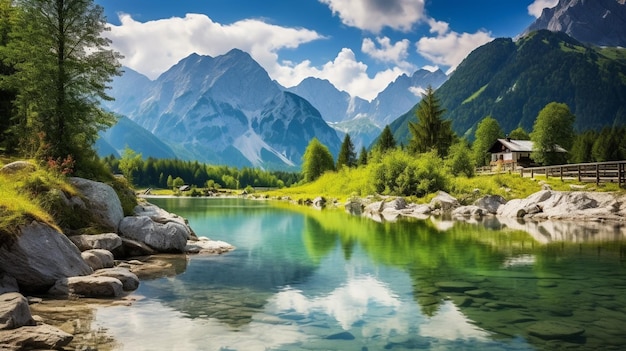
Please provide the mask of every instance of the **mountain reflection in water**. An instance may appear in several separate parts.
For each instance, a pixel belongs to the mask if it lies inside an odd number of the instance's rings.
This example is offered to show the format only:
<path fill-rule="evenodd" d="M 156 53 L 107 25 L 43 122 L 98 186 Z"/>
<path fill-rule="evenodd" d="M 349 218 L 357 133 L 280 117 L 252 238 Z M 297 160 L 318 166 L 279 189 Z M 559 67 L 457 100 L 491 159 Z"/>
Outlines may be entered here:
<path fill-rule="evenodd" d="M 96 322 L 116 339 L 121 350 L 159 350 L 182 349 L 207 350 L 296 350 L 462 349 L 481 350 L 623 349 L 626 344 L 622 326 L 626 324 L 626 275 L 623 227 L 619 225 L 564 223 L 555 222 L 525 223 L 495 219 L 474 223 L 408 219 L 382 223 L 332 210 L 319 211 L 269 202 L 234 199 L 152 199 L 154 203 L 187 218 L 198 235 L 226 241 L 236 246 L 237 250 L 222 256 L 191 256 L 185 271 L 175 276 L 143 281 L 136 295 L 145 297 L 129 307 L 98 308 Z"/>

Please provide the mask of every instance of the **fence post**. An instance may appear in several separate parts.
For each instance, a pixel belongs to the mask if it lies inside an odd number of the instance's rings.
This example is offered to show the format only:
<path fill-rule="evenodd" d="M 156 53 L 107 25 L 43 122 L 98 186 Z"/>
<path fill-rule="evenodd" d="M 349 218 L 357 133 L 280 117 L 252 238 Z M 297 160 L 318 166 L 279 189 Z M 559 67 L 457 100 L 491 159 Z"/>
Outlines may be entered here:
<path fill-rule="evenodd" d="M 561 166 L 560 168 L 559 166 L 560 174 L 560 178 L 562 182 L 563 180 L 563 166 Z"/>
<path fill-rule="evenodd" d="M 578 182 L 581 182 L 581 168 L 580 163 L 577 167 L 578 175 Z"/>
<path fill-rule="evenodd" d="M 600 178 L 599 165 L 600 164 L 596 163 L 596 185 L 598 186 L 600 182 Z"/>

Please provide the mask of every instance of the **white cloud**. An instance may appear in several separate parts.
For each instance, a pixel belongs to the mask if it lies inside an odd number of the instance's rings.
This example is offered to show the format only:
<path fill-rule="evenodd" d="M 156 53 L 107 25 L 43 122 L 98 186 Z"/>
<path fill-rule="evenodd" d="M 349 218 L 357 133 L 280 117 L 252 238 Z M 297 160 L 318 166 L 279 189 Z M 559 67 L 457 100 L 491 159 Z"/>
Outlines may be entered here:
<path fill-rule="evenodd" d="M 111 25 L 111 31 L 106 34 L 113 41 L 112 48 L 120 52 L 124 57 L 122 64 L 154 79 L 182 59 L 193 53 L 214 56 L 221 55 L 235 48 L 248 52 L 268 73 L 272 79 L 287 87 L 299 84 L 304 78 L 313 77 L 329 80 L 338 88 L 352 95 L 371 100 L 391 82 L 404 72 L 411 75 L 412 71 L 408 64 L 387 69 L 370 78 L 367 72 L 368 66 L 364 63 L 357 60 L 352 49 L 343 48 L 337 55 L 335 59 L 320 66 L 313 66 L 312 62 L 307 60 L 300 62 L 280 61 L 278 52 L 282 49 L 293 49 L 311 41 L 327 39 L 322 35 L 309 29 L 283 27 L 252 19 L 243 20 L 227 25 L 216 23 L 204 14 L 187 14 L 184 18 L 176 17 L 144 22 L 136 21 L 128 14 L 120 14 L 120 25 Z M 400 65 L 408 50 L 408 42 L 401 41 L 392 45 L 389 40 L 381 39 L 379 50 L 374 46 L 371 52 L 383 59 L 395 61 Z"/>
<path fill-rule="evenodd" d="M 440 67 L 436 65 L 426 65 L 421 68 L 431 72 L 435 72 L 440 69 Z"/>
<path fill-rule="evenodd" d="M 405 60 L 408 58 L 408 50 L 410 42 L 407 38 L 392 44 L 388 37 L 379 37 L 375 39 L 378 44 L 378 46 L 372 39 L 368 38 L 363 39 L 361 51 L 380 62 L 391 63 L 397 64 L 399 66 L 409 69 L 414 66 Z"/>
<path fill-rule="evenodd" d="M 459 33 L 452 31 L 442 32 L 443 29 L 448 27 L 446 23 L 432 20 L 428 20 L 431 25 L 431 33 L 437 33 L 436 37 L 421 37 L 416 44 L 418 53 L 435 64 L 450 67 L 448 73 L 454 70 L 470 52 L 476 48 L 489 42 L 494 39 L 488 31 L 480 30 L 475 33 Z"/>
<path fill-rule="evenodd" d="M 385 26 L 396 30 L 405 31 L 410 31 L 413 25 L 423 19 L 424 12 L 424 0 L 318 0 L 329 6 L 333 13 L 338 15 L 344 24 L 350 26 L 375 33 L 379 33 Z"/>
<path fill-rule="evenodd" d="M 528 6 L 528 13 L 533 16 L 537 18 L 539 18 L 545 8 L 552 8 L 556 6 L 558 4 L 559 0 L 535 0 L 533 3 Z"/>
<path fill-rule="evenodd" d="M 201 14 L 188 14 L 183 18 L 177 17 L 145 22 L 135 21 L 130 15 L 120 14 L 120 26 L 111 25 L 111 31 L 106 34 L 113 41 L 112 48 L 122 53 L 126 57 L 122 60 L 123 64 L 148 76 L 154 78 L 191 53 L 214 56 L 223 54 L 236 47 L 249 53 L 265 68 L 277 61 L 277 51 L 286 48 L 295 48 L 304 43 L 325 38 L 317 32 L 305 29 L 283 27 L 266 23 L 258 20 L 242 20 L 229 25 L 223 25 L 212 21 L 208 16 Z"/>
<path fill-rule="evenodd" d="M 288 87 L 296 85 L 305 78 L 310 77 L 314 77 L 331 81 L 336 88 L 347 92 L 353 96 L 358 96 L 367 100 L 371 100 L 375 98 L 377 94 L 400 75 L 409 72 L 397 66 L 383 71 L 379 71 L 373 78 L 369 77 L 367 72 L 368 66 L 364 63 L 357 60 L 353 51 L 348 48 L 343 48 L 334 60 L 328 62 L 320 67 L 313 67 L 310 61 L 306 61 L 296 64 L 289 62 L 283 62 L 272 77 L 277 80 L 283 85 Z"/>

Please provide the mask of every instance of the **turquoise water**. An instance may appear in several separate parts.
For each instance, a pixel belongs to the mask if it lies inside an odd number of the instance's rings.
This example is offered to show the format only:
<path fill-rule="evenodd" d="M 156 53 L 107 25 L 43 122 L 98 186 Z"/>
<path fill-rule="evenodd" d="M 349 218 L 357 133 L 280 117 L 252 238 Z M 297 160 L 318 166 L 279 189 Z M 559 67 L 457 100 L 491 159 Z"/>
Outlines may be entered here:
<path fill-rule="evenodd" d="M 229 242 L 238 249 L 222 256 L 190 256 L 173 261 L 178 274 L 142 282 L 135 295 L 139 300 L 129 307 L 107 307 L 98 310 L 95 322 L 117 340 L 119 350 L 501 350 L 626 349 L 626 243 L 621 241 L 620 227 L 606 226 L 587 230 L 566 242 L 546 243 L 551 236 L 568 237 L 568 233 L 581 232 L 580 227 L 569 224 L 553 233 L 539 231 L 541 238 L 516 230 L 511 230 L 499 222 L 472 224 L 427 220 L 403 220 L 392 223 L 351 216 L 336 210 L 319 211 L 277 203 L 236 199 L 204 199 L 174 198 L 149 200 L 157 205 L 187 218 L 198 235 Z"/>

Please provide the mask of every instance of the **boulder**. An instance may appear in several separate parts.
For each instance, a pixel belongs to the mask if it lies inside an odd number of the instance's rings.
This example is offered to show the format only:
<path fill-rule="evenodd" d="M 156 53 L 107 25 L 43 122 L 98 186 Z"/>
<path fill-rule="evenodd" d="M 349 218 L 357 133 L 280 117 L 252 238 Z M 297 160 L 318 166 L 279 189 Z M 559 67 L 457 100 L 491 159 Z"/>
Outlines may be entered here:
<path fill-rule="evenodd" d="M 188 223 L 186 219 L 175 214 L 168 212 L 161 208 L 155 205 L 146 202 L 136 206 L 134 209 L 134 216 L 147 216 L 155 222 L 162 224 L 166 224 L 172 222 L 177 223 L 185 227 L 188 232 L 190 237 L 197 237 Z"/>
<path fill-rule="evenodd" d="M 188 241 L 184 251 L 188 253 L 199 254 L 220 254 L 228 252 L 234 250 L 233 246 L 225 242 L 212 240 L 201 236 L 198 240 Z"/>
<path fill-rule="evenodd" d="M 81 253 L 81 256 L 94 271 L 100 269 L 106 268 L 110 268 L 114 266 L 114 261 L 113 254 L 109 251 L 102 249 L 91 249 L 93 250 L 88 250 Z"/>
<path fill-rule="evenodd" d="M 4 345 L 17 350 L 57 350 L 61 349 L 73 340 L 73 336 L 65 332 L 58 328 L 48 325 L 26 326 L 11 330 L 0 330 L 0 339 Z"/>
<path fill-rule="evenodd" d="M 390 201 L 386 202 L 383 203 L 383 207 L 382 211 L 397 211 L 402 210 L 407 208 L 407 203 L 405 199 L 401 197 L 397 197 Z"/>
<path fill-rule="evenodd" d="M 187 241 L 190 237 L 190 233 L 187 226 L 176 222 L 168 222 L 164 224 L 153 221 L 150 217 L 144 216 L 134 216 L 130 217 L 126 217 L 121 221 L 119 229 L 121 236 L 144 243 L 153 249 L 159 252 L 183 252 L 187 243 Z"/>
<path fill-rule="evenodd" d="M 487 213 L 492 214 L 496 214 L 499 207 L 507 202 L 502 196 L 496 195 L 487 195 L 475 201 L 474 205 L 484 209 Z"/>
<path fill-rule="evenodd" d="M 32 163 L 27 161 L 16 161 L 5 165 L 0 168 L 0 174 L 14 174 L 21 171 L 32 172 L 36 170 L 36 166 Z"/>
<path fill-rule="evenodd" d="M 115 257 L 126 257 L 146 256 L 153 255 L 157 253 L 154 249 L 141 242 L 122 237 L 122 246 L 116 249 L 115 249 L 113 253 Z"/>
<path fill-rule="evenodd" d="M 12 244 L 0 247 L 0 270 L 15 278 L 22 289 L 29 291 L 44 291 L 51 287 L 58 279 L 73 276 L 78 276 L 91 274 L 92 270 L 83 260 L 77 247 L 63 234 L 45 224 L 34 221 L 30 224 L 19 228 L 18 238 Z"/>
<path fill-rule="evenodd" d="M 362 202 L 358 199 L 351 199 L 346 202 L 345 207 L 346 212 L 347 212 L 352 215 L 356 215 L 358 216 L 362 215 L 364 208 L 364 206 Z"/>
<path fill-rule="evenodd" d="M 84 251 L 94 249 L 102 249 L 110 251 L 114 250 L 122 245 L 122 240 L 117 234 L 113 233 L 104 233 L 106 234 L 88 235 L 78 235 L 69 237 L 70 240 L 78 247 L 80 251 Z"/>
<path fill-rule="evenodd" d="M 539 321 L 529 326 L 527 330 L 529 334 L 545 340 L 570 340 L 578 338 L 585 332 L 584 328 L 566 323 L 554 321 Z"/>
<path fill-rule="evenodd" d="M 99 276 L 89 275 L 91 276 L 72 277 L 59 279 L 55 284 L 48 292 L 50 295 L 65 296 L 77 296 L 95 298 L 109 298 L 118 297 L 123 294 L 123 285 L 120 280 L 112 277 L 104 276 Z"/>
<path fill-rule="evenodd" d="M 312 204 L 314 208 L 320 209 L 324 208 L 326 204 L 326 199 L 323 197 L 319 196 L 314 199 Z"/>
<path fill-rule="evenodd" d="M 28 301 L 24 296 L 19 293 L 8 293 L 0 295 L 0 330 L 13 329 L 29 325 L 35 325 L 29 306 Z"/>
<path fill-rule="evenodd" d="M 452 211 L 452 218 L 481 218 L 487 213 L 484 209 L 478 206 L 472 205 L 468 206 L 463 206 L 456 208 Z"/>
<path fill-rule="evenodd" d="M 450 213 L 454 209 L 461 206 L 457 199 L 453 197 L 447 193 L 440 190 L 435 197 L 431 200 L 430 204 L 431 208 L 438 209 L 444 213 Z"/>
<path fill-rule="evenodd" d="M 75 177 L 70 179 L 70 183 L 78 189 L 82 193 L 86 200 L 86 204 L 92 215 L 92 219 L 101 226 L 113 232 L 118 232 L 119 224 L 124 215 L 120 200 L 115 191 L 111 186 L 100 182 Z"/>
<path fill-rule="evenodd" d="M 553 192 L 548 190 L 544 190 L 533 194 L 528 197 L 524 199 L 513 199 L 502 205 L 498 208 L 497 215 L 507 217 L 512 217 L 512 218 L 525 216 L 529 211 L 536 213 L 536 208 L 542 208 L 542 204 L 551 197 Z"/>
<path fill-rule="evenodd" d="M 117 268 L 113 268 L 101 269 L 95 272 L 92 276 L 98 276 L 111 277 L 117 279 L 122 283 L 122 287 L 124 291 L 133 291 L 137 289 L 140 283 L 138 277 L 127 268 L 115 267 Z"/>

